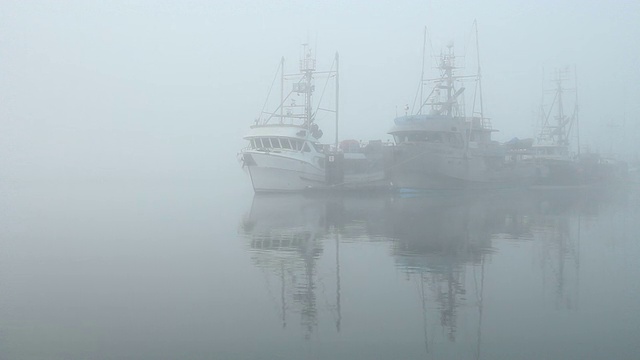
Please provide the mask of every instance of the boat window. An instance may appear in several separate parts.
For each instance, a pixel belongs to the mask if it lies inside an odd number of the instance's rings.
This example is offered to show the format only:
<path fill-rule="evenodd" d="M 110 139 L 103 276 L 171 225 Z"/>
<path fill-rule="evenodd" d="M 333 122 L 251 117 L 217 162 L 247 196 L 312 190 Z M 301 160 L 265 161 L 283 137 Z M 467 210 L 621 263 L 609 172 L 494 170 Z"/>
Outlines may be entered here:
<path fill-rule="evenodd" d="M 270 148 L 271 146 L 271 145 L 268 138 L 264 138 L 260 139 L 262 140 L 262 147 L 265 148 Z"/>
<path fill-rule="evenodd" d="M 255 148 L 258 149 L 263 148 L 262 143 L 260 138 L 257 138 L 253 139 L 253 140 L 255 144 Z"/>
<path fill-rule="evenodd" d="M 296 140 L 292 139 L 289 141 L 291 141 L 292 149 L 299 150 L 297 151 L 301 150 L 302 146 L 302 142 L 300 140 Z"/>
<path fill-rule="evenodd" d="M 290 143 L 288 139 L 280 139 L 280 141 L 282 148 L 286 149 L 290 149 L 292 148 Z"/>
<path fill-rule="evenodd" d="M 302 148 L 302 151 L 305 152 L 309 152 L 311 151 L 309 147 L 307 142 L 305 142 Z"/>
<path fill-rule="evenodd" d="M 271 142 L 272 149 L 273 148 L 279 148 L 281 147 L 279 142 L 277 138 L 270 138 Z"/>

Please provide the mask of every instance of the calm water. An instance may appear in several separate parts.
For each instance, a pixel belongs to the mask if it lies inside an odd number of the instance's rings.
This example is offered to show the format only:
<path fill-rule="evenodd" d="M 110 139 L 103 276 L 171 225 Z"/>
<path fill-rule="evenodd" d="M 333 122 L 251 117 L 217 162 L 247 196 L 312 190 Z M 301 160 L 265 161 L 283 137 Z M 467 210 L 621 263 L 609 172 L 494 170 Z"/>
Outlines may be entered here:
<path fill-rule="evenodd" d="M 318 196 L 286 195 L 255 196 L 243 185 L 212 189 L 206 182 L 164 184 L 143 182 L 134 184 L 2 184 L 0 216 L 0 359 L 638 359 L 640 346 L 640 194 L 637 190 L 552 192 L 498 192 L 481 194 L 430 194 L 419 196 Z"/>

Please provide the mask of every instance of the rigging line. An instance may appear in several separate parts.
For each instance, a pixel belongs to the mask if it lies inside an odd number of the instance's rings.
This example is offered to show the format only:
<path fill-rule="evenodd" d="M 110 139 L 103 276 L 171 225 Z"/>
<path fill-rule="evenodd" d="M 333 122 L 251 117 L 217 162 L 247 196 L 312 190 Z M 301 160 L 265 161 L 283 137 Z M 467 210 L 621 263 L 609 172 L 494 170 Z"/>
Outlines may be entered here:
<path fill-rule="evenodd" d="M 421 102 L 420 100 L 421 105 L 417 113 L 420 114 L 422 109 L 424 106 L 424 102 L 423 91 L 425 79 L 424 78 L 424 74 L 425 56 L 427 37 L 429 40 L 430 47 L 432 56 L 434 52 L 433 47 L 428 31 L 426 24 L 424 30 L 423 40 L 422 59 L 422 66 L 421 71 L 420 84 L 416 92 L 416 96 L 414 97 L 414 101 L 412 107 L 412 111 L 411 109 L 412 114 L 415 114 L 414 110 L 417 99 L 418 93 L 420 93 Z"/>
<path fill-rule="evenodd" d="M 433 57 L 435 53 L 433 46 L 433 43 L 427 26 L 425 24 L 425 30 L 427 37 L 429 41 L 429 45 L 431 52 L 430 62 L 433 61 Z M 430 64 L 430 68 L 431 67 L 434 65 Z"/>
<path fill-rule="evenodd" d="M 463 57 L 466 67 L 467 50 L 470 46 L 469 45 L 474 38 L 473 33 L 477 25 L 476 20 L 475 18 L 468 33 L 467 34 L 465 41 L 463 51 L 464 49 L 464 57 Z"/>
<path fill-rule="evenodd" d="M 283 101 L 273 112 L 269 113 L 270 112 L 264 112 L 270 114 L 270 116 L 264 121 L 265 125 L 269 120 L 275 116 L 276 116 L 276 113 L 282 108 L 284 103 L 292 94 L 292 92 L 290 92 L 283 100 Z M 286 116 L 290 118 L 292 116 Z"/>
<path fill-rule="evenodd" d="M 421 85 L 419 85 L 415 95 L 411 110 L 411 114 L 414 114 L 415 105 L 417 101 L 418 93 L 422 93 L 423 81 L 421 77 L 420 84 Z M 422 110 L 422 105 L 418 111 L 419 113 L 420 111 L 421 108 Z M 421 103 L 422 101 L 422 95 L 421 97 Z"/>
<path fill-rule="evenodd" d="M 576 118 L 576 113 L 574 109 L 574 112 L 567 122 L 566 121 L 567 129 L 567 138 L 570 138 L 570 134 L 572 133 L 573 126 L 575 122 Z"/>
<path fill-rule="evenodd" d="M 281 70 L 283 71 L 284 69 L 281 69 L 282 65 L 282 62 L 280 62 L 278 66 L 277 70 L 275 74 L 268 93 L 267 96 L 267 97 L 263 106 L 258 117 L 259 120 L 260 118 L 264 112 L 264 108 L 265 109 L 269 99 L 270 94 L 274 86 L 276 80 L 278 76 L 278 74 Z M 283 105 L 281 103 L 279 108 Z M 271 118 L 270 116 L 269 120 Z"/>
<path fill-rule="evenodd" d="M 422 109 L 426 104 L 427 106 L 427 101 L 435 91 L 437 89 L 434 87 L 425 100 L 422 104 L 418 111 L 420 114 L 422 110 Z"/>
<path fill-rule="evenodd" d="M 323 90 L 318 101 L 318 104 L 316 110 L 313 114 L 312 118 L 316 119 L 315 118 L 315 117 L 320 107 L 321 102 L 322 104 L 322 99 L 324 95 L 330 79 L 331 79 L 332 76 L 330 74 L 328 77 L 327 75 L 327 79 L 325 82 L 325 86 L 324 84 Z M 329 74 L 330 73 L 332 72 L 336 61 L 335 62 L 335 58 L 329 70 Z"/>
<path fill-rule="evenodd" d="M 425 25 L 423 39 L 422 57 L 421 72 L 421 74 L 420 93 L 421 103 L 423 102 L 423 98 L 424 78 L 424 66 L 425 60 L 426 40 L 427 30 Z M 415 104 L 415 99 L 414 101 L 414 106 Z"/>
<path fill-rule="evenodd" d="M 549 111 L 545 117 L 545 120 L 543 124 L 543 129 L 549 126 L 549 125 L 548 121 L 554 106 L 558 97 L 558 92 L 556 92 L 554 96 L 554 98 L 549 109 Z M 542 133 L 541 134 L 542 136 Z"/>
<path fill-rule="evenodd" d="M 476 113 L 475 108 L 477 95 L 478 93 L 478 83 L 476 82 L 474 89 L 472 105 L 471 115 L 472 119 L 475 113 Z M 482 120 L 482 115 L 481 117 L 481 122 Z"/>

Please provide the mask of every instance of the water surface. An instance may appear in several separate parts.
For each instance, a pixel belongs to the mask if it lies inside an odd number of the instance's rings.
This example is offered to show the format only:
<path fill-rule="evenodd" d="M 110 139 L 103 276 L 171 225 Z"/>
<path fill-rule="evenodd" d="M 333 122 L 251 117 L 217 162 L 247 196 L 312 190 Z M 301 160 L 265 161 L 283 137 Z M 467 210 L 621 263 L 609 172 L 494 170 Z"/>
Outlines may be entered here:
<path fill-rule="evenodd" d="M 244 187 L 213 188 L 205 182 L 157 183 L 4 184 L 0 248 L 0 353 L 2 359 L 563 359 L 637 359 L 640 334 L 640 197 L 635 189 L 600 191 L 514 191 L 477 194 L 451 193 L 387 195 L 254 195 Z"/>

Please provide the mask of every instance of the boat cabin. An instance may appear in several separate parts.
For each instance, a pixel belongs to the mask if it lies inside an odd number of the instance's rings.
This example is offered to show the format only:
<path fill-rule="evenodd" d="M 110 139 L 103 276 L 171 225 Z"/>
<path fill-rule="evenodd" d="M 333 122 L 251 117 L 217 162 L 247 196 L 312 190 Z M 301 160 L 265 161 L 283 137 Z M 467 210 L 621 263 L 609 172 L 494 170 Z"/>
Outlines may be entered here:
<path fill-rule="evenodd" d="M 249 143 L 249 148 L 254 150 L 265 151 L 284 151 L 311 152 L 323 153 L 323 146 L 310 136 L 306 127 L 281 125 L 262 125 L 252 127 L 250 133 L 244 137 Z"/>
<path fill-rule="evenodd" d="M 445 144 L 452 147 L 463 148 L 465 143 L 464 135 L 463 131 L 466 127 L 464 119 L 435 115 L 408 115 L 399 117 L 394 120 L 394 125 L 389 132 L 394 138 L 395 143 L 398 145 L 406 143 L 422 143 Z"/>

